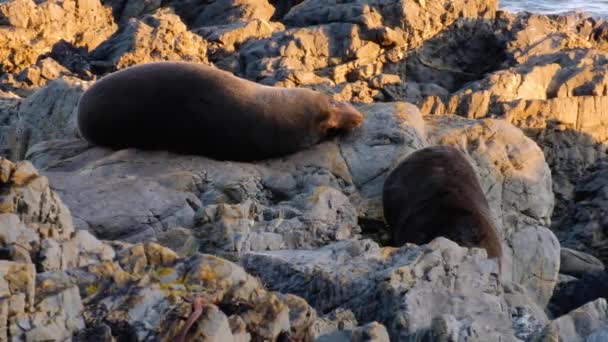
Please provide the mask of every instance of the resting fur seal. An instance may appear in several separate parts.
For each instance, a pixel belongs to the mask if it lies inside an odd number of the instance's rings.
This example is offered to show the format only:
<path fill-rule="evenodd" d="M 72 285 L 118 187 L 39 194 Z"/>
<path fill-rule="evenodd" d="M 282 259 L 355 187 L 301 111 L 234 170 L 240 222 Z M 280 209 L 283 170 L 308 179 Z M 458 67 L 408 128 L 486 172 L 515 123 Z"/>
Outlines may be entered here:
<path fill-rule="evenodd" d="M 487 200 L 480 185 L 474 169 L 461 152 L 457 148 L 446 146 L 435 146 L 419 150 L 406 157 L 389 175 L 385 181 L 383 191 L 383 205 L 385 218 L 391 230 L 393 243 L 400 246 L 406 242 L 424 245 L 440 235 L 467 247 L 481 247 L 486 249 L 489 258 L 498 258 L 499 272 L 501 268 L 502 250 L 499 236 L 495 227 Z"/>
<path fill-rule="evenodd" d="M 221 160 L 251 161 L 283 156 L 311 146 L 332 135 L 353 129 L 362 123 L 364 116 L 350 104 L 335 100 L 328 95 L 306 88 L 283 88 L 266 86 L 237 77 L 230 73 L 216 68 L 200 64 L 181 62 L 156 62 L 135 66 L 115 72 L 100 79 L 84 93 L 79 101 L 77 119 L 79 130 L 82 136 L 91 143 L 116 149 L 135 147 L 148 150 L 169 150 L 181 153 L 202 155 Z"/>

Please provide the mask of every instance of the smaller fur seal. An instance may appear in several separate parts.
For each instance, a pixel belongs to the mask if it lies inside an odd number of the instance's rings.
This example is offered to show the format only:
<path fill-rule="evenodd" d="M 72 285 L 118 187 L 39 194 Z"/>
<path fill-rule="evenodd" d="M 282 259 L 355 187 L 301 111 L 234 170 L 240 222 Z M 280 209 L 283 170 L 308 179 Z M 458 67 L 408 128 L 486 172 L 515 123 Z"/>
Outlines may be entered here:
<path fill-rule="evenodd" d="M 500 239 L 494 224 L 489 206 L 473 167 L 457 148 L 446 146 L 433 146 L 416 151 L 405 158 L 389 175 L 385 181 L 383 191 L 383 205 L 385 218 L 391 230 L 393 243 L 400 246 L 406 242 L 425 244 L 437 237 L 443 236 L 466 247 L 480 247 L 486 249 L 489 258 L 498 258 L 499 272 L 501 268 L 502 250 Z"/>
<path fill-rule="evenodd" d="M 150 150 L 168 150 L 181 153 L 202 155 L 221 160 L 253 161 L 283 156 L 311 146 L 326 138 L 354 129 L 362 123 L 364 116 L 350 104 L 335 100 L 330 96 L 310 89 L 270 87 L 237 77 L 228 72 L 201 64 L 181 62 L 155 62 L 131 67 L 115 72 L 100 79 L 83 94 L 78 104 L 77 121 L 81 135 L 91 143 L 116 149 L 135 147 Z"/>

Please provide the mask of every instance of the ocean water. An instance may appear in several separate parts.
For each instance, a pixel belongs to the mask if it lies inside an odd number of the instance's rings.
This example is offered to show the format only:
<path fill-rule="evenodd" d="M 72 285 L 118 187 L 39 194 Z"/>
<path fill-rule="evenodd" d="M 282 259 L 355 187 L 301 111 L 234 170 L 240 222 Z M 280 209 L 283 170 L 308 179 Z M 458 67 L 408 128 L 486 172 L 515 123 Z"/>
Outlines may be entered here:
<path fill-rule="evenodd" d="M 548 14 L 554 14 L 577 10 L 579 11 L 583 11 L 592 16 L 608 18 L 608 0 L 590 0 L 586 1 L 578 0 L 499 0 L 500 9 L 516 12 L 521 11 L 525 11 Z"/>

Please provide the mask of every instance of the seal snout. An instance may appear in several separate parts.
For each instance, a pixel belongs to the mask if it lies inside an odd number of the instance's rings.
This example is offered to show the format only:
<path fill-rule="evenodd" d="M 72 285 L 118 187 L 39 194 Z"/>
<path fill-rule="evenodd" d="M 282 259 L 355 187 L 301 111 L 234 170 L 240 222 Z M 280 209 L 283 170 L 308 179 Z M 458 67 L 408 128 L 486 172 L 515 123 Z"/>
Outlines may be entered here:
<path fill-rule="evenodd" d="M 364 118 L 363 114 L 361 113 L 353 107 L 349 105 L 350 108 L 345 112 L 343 118 L 342 127 L 347 130 L 351 130 L 356 128 L 360 126 L 363 122 Z"/>

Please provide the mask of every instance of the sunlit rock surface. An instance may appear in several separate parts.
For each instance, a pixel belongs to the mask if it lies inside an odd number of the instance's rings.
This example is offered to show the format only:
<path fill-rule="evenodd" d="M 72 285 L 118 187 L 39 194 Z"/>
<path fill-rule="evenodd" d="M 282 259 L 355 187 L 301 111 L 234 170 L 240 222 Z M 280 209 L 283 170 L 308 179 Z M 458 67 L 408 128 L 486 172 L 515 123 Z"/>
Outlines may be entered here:
<path fill-rule="evenodd" d="M 218 341 L 280 340 L 357 341 L 417 340 L 594 341 L 605 335 L 606 316 L 603 262 L 607 261 L 604 211 L 608 92 L 606 46 L 608 22 L 578 14 L 551 16 L 497 11 L 496 1 L 414 1 L 222 0 L 213 2 L 117 0 L 11 0 L 0 3 L 0 156 L 0 203 L 0 340 L 172 340 L 181 336 Z M 132 150 L 113 151 L 81 141 L 74 119 L 79 96 L 100 76 L 136 64 L 162 60 L 178 60 L 211 64 L 262 84 L 291 87 L 310 87 L 354 103 L 367 116 L 362 128 L 284 158 L 253 163 L 221 162 L 202 157 Z M 495 260 L 488 260 L 484 250 L 463 248 L 441 237 L 425 245 L 389 246 L 382 213 L 381 190 L 387 173 L 412 151 L 438 144 L 458 147 L 473 165 L 489 203 L 505 250 L 500 273 Z"/>

